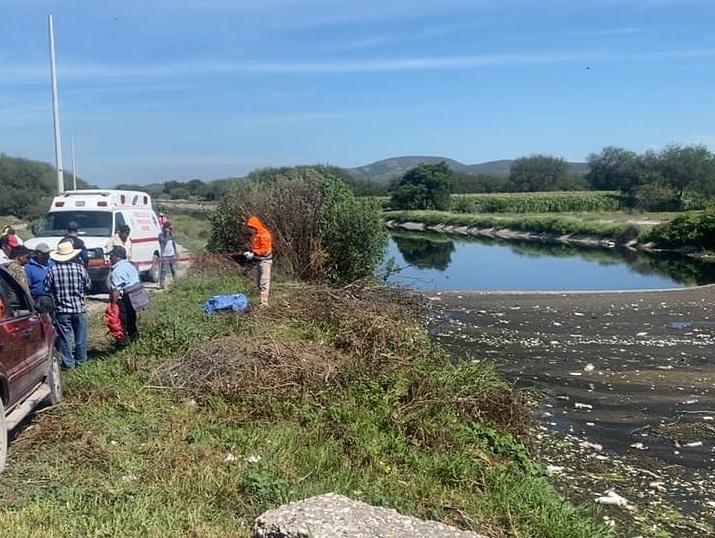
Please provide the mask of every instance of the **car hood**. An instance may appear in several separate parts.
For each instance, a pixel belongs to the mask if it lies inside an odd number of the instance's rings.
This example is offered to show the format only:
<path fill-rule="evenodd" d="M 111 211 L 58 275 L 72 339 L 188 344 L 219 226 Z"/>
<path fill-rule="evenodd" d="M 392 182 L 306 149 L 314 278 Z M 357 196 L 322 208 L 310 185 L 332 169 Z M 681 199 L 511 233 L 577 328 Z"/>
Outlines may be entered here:
<path fill-rule="evenodd" d="M 92 250 L 100 248 L 107 252 L 111 250 L 112 242 L 112 238 L 91 236 L 80 236 L 87 249 Z M 43 243 L 47 244 L 52 250 L 56 249 L 58 244 L 63 238 L 61 237 L 36 237 L 25 242 L 25 245 L 30 249 L 34 249 L 38 244 Z"/>

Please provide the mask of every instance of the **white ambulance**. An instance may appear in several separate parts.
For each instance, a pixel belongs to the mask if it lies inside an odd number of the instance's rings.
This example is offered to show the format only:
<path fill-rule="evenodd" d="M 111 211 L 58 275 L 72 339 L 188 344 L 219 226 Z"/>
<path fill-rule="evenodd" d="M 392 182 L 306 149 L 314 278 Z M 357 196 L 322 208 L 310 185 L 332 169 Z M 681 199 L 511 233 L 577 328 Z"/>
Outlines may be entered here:
<path fill-rule="evenodd" d="M 131 260 L 147 280 L 158 282 L 160 265 L 160 250 L 158 238 L 161 230 L 158 219 L 153 209 L 150 196 L 145 192 L 116 190 L 75 190 L 62 193 L 54 198 L 49 211 L 40 224 L 33 228 L 34 238 L 26 242 L 26 246 L 32 249 L 40 243 L 46 243 L 53 250 L 57 245 L 67 234 L 69 223 L 76 222 L 79 226 L 79 236 L 85 244 L 89 255 L 89 273 L 94 284 L 101 289 L 104 285 L 111 268 L 107 254 L 112 248 L 114 236 L 123 225 L 130 226 L 130 237 L 132 244 Z"/>

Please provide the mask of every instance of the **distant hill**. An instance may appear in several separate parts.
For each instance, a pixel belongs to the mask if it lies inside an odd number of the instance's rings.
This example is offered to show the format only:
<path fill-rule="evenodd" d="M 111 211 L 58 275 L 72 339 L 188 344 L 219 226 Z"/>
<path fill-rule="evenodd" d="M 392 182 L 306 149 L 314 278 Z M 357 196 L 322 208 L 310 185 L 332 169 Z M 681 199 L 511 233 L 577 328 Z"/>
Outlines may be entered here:
<path fill-rule="evenodd" d="M 56 171 L 51 165 L 42 162 L 0 154 L 0 199 L 0 216 L 13 216 L 23 219 L 33 219 L 45 213 L 48 209 L 52 198 L 56 193 L 57 186 Z M 85 181 L 77 179 L 78 188 L 85 188 L 89 186 Z M 65 180 L 67 186 L 71 180 L 71 174 L 65 173 Z"/>
<path fill-rule="evenodd" d="M 385 182 L 396 176 L 400 176 L 410 169 L 423 163 L 430 164 L 436 164 L 443 161 L 455 172 L 459 172 L 476 175 L 481 174 L 500 176 L 508 176 L 513 160 L 499 160 L 469 165 L 449 158 L 434 156 L 405 156 L 381 160 L 364 166 L 348 169 L 349 173 L 357 179 Z M 582 175 L 588 172 L 588 164 L 584 162 L 569 162 L 570 172 L 575 175 Z"/>

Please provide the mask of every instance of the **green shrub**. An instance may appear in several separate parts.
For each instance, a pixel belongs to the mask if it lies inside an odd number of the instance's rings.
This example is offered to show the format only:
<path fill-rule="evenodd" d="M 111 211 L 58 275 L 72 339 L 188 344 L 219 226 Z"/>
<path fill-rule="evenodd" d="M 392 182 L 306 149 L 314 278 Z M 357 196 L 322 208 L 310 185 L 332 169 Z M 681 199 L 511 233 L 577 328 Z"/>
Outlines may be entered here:
<path fill-rule="evenodd" d="M 699 210 L 708 210 L 715 209 L 715 198 L 696 193 L 697 192 L 684 192 L 682 199 L 682 208 L 684 211 Z"/>
<path fill-rule="evenodd" d="M 617 192 L 599 191 L 568 191 L 566 192 L 518 193 L 475 194 L 453 196 L 452 210 L 461 213 L 542 213 L 575 212 L 604 212 L 615 211 L 621 208 L 622 204 L 621 196 Z"/>
<path fill-rule="evenodd" d="M 646 235 L 645 239 L 654 242 L 659 246 L 673 248 L 684 246 L 693 246 L 706 249 L 715 249 L 715 211 L 704 213 L 686 213 L 669 222 L 661 224 L 655 227 Z"/>
<path fill-rule="evenodd" d="M 371 275 L 384 256 L 386 248 L 386 234 L 381 218 L 379 205 L 375 201 L 356 197 L 345 183 L 328 169 L 320 167 L 301 167 L 297 168 L 269 169 L 253 174 L 245 181 L 237 185 L 219 203 L 218 208 L 209 215 L 211 226 L 210 250 L 221 252 L 239 252 L 247 249 L 248 241 L 244 224 L 250 215 L 258 215 L 273 233 L 276 264 L 286 273 L 307 280 L 351 281 Z"/>
<path fill-rule="evenodd" d="M 632 202 L 635 208 L 644 211 L 675 211 L 679 209 L 681 204 L 676 191 L 671 187 L 657 183 L 650 183 L 641 185 L 635 188 L 633 194 Z"/>

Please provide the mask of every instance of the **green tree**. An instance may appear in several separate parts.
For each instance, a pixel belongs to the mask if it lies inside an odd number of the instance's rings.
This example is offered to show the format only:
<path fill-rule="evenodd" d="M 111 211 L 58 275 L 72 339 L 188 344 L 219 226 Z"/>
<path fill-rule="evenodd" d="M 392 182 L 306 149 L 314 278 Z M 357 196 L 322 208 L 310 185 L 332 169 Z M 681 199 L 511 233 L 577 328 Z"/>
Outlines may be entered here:
<path fill-rule="evenodd" d="M 422 164 L 406 172 L 403 177 L 391 186 L 391 206 L 397 209 L 415 210 L 419 209 L 434 210 L 447 210 L 450 205 L 450 196 L 453 189 L 453 173 L 444 161 L 437 164 Z"/>
<path fill-rule="evenodd" d="M 246 180 L 234 183 L 231 190 L 221 199 L 216 210 L 210 213 L 211 231 L 209 249 L 220 252 L 234 252 L 246 249 L 245 222 L 250 215 L 259 215 L 273 234 L 273 243 L 277 266 L 283 272 L 307 280 L 325 279 L 338 282 L 352 281 L 372 275 L 386 252 L 387 237 L 379 206 L 372 200 L 356 197 L 340 177 L 333 175 L 327 167 L 297 167 L 293 168 L 265 169 L 250 174 Z"/>
<path fill-rule="evenodd" d="M 562 158 L 540 154 L 521 158 L 514 161 L 511 166 L 509 177 L 515 191 L 526 192 L 557 190 L 564 187 L 568 180 L 568 163 Z"/>
<path fill-rule="evenodd" d="M 463 172 L 455 172 L 454 179 L 454 193 L 484 193 L 503 192 L 511 189 L 508 176 L 504 175 L 494 175 L 481 173 L 477 174 L 471 174 Z"/>
<path fill-rule="evenodd" d="M 52 198 L 57 192 L 56 173 L 54 168 L 48 164 L 21 158 L 11 157 L 0 153 L 0 185 L 3 195 L 0 199 L 0 216 L 6 216 L 13 215 L 22 219 L 33 219 L 42 215 L 48 210 Z M 77 187 L 80 189 L 89 187 L 88 183 L 77 177 Z M 65 186 L 71 188 L 71 177 L 65 173 Z"/>
<path fill-rule="evenodd" d="M 672 145 L 660 152 L 656 158 L 651 158 L 653 168 L 663 183 L 671 187 L 676 193 L 678 200 L 682 201 L 684 191 L 689 190 L 705 194 L 715 194 L 715 159 L 712 153 L 703 145 L 684 146 Z"/>
<path fill-rule="evenodd" d="M 593 153 L 588 156 L 589 171 L 586 178 L 591 187 L 597 190 L 619 190 L 625 192 L 630 191 L 644 179 L 644 171 L 643 160 L 634 152 L 611 146 L 603 148 L 599 153 Z"/>

